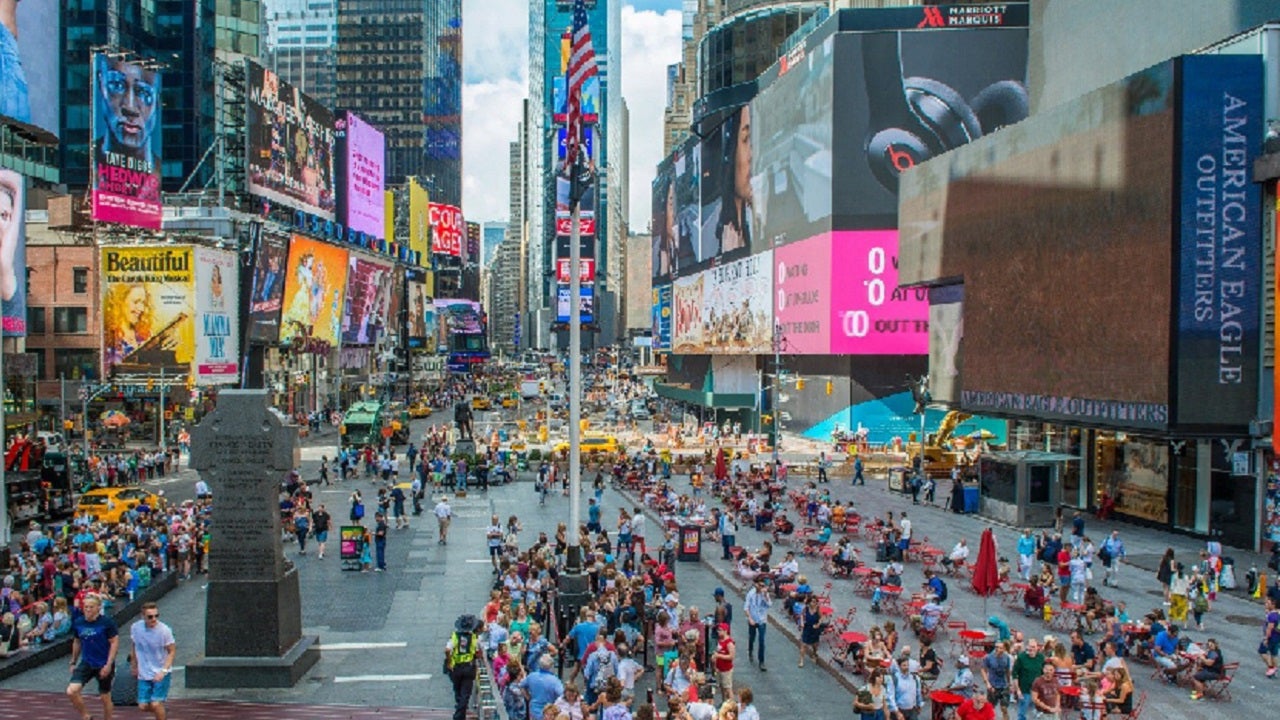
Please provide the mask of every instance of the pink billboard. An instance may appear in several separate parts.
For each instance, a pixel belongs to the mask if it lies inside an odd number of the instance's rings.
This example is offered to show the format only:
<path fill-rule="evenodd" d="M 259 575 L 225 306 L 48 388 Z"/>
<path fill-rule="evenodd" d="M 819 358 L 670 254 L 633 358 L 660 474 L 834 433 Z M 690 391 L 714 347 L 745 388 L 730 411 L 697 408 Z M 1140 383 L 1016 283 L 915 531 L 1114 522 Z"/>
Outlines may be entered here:
<path fill-rule="evenodd" d="M 385 169 L 385 137 L 382 133 L 353 113 L 347 112 L 338 121 L 337 135 L 341 141 L 345 141 L 343 159 L 345 171 L 345 212 L 342 216 L 350 229 L 381 238 L 385 233 L 384 215 L 385 211 L 384 183 Z"/>
<path fill-rule="evenodd" d="M 774 251 L 774 304 L 775 318 L 786 341 L 785 353 L 804 355 L 827 354 L 830 342 L 832 265 L 831 260 L 831 237 L 828 232 L 820 235 L 778 247 Z"/>
<path fill-rule="evenodd" d="M 465 223 L 461 209 L 456 206 L 437 203 L 432 202 L 430 206 L 428 215 L 431 235 L 431 253 L 447 255 L 458 257 L 462 257 L 463 237 L 465 230 Z"/>
<path fill-rule="evenodd" d="M 867 355 L 924 355 L 928 353 L 928 306 L 927 291 L 923 289 L 903 289 L 898 287 L 898 230 L 878 230 L 874 231 L 838 231 L 831 235 L 831 265 L 836 276 L 831 284 L 831 329 L 830 352 L 834 354 Z"/>
<path fill-rule="evenodd" d="M 898 288 L 898 232 L 894 230 L 829 232 L 776 248 L 774 252 L 774 310 L 786 341 L 787 354 L 899 355 L 923 355 L 928 353 L 928 291 Z"/>

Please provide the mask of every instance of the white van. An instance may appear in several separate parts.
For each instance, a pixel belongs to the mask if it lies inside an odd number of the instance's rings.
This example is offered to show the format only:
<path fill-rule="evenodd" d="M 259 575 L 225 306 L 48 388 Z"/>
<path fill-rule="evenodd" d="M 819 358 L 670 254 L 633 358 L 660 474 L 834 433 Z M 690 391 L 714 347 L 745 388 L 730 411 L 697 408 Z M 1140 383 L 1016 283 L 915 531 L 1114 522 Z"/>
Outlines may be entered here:
<path fill-rule="evenodd" d="M 61 450 L 65 449 L 66 443 L 64 438 L 60 433 L 47 431 L 39 431 L 35 434 L 38 440 L 43 440 L 47 448 Z"/>

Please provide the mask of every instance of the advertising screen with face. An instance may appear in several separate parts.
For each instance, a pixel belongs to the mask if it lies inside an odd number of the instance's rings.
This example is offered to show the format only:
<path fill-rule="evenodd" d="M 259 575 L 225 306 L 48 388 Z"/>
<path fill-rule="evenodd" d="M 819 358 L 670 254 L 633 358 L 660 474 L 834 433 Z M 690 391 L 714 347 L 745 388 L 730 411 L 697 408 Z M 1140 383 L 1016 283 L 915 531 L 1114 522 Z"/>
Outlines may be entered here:
<path fill-rule="evenodd" d="M 330 347 L 336 346 L 340 339 L 348 266 L 348 250 L 299 235 L 294 235 L 291 244 L 284 293 L 280 335 L 280 343 L 289 344 L 298 338 L 326 344 Z"/>
<path fill-rule="evenodd" d="M 676 279 L 672 286 L 673 297 L 672 302 L 673 317 L 672 326 L 672 352 L 679 354 L 695 354 L 701 352 L 705 346 L 703 314 L 704 290 L 706 271 L 690 276 L 683 276 Z"/>
<path fill-rule="evenodd" d="M 247 174 L 250 193 L 284 205 L 329 220 L 335 219 L 336 204 L 334 178 L 334 121 L 332 113 L 321 104 L 283 80 L 273 72 L 251 61 L 246 61 L 247 88 L 246 93 Z"/>
<path fill-rule="evenodd" d="M 3 336 L 8 337 L 24 337 L 27 331 L 26 298 L 25 178 L 12 170 L 0 169 L 0 298 L 2 302 Z"/>
<path fill-rule="evenodd" d="M 709 266 L 716 257 L 721 261 L 745 257 L 753 248 L 752 210 L 754 193 L 751 182 L 752 152 L 752 109 L 745 105 L 735 111 L 719 126 L 703 139 L 700 147 L 701 167 L 699 248 L 703 256 L 694 269 Z"/>
<path fill-rule="evenodd" d="M 420 268 L 406 268 L 405 277 L 406 289 L 408 297 L 407 318 L 407 333 L 412 347 L 423 347 L 426 337 L 434 337 L 434 331 L 429 332 L 428 322 L 434 323 L 434 304 L 425 281 L 425 272 Z"/>
<path fill-rule="evenodd" d="M 264 233 L 261 238 L 254 268 L 248 316 L 248 338 L 250 342 L 273 343 L 278 340 L 279 335 L 281 308 L 284 291 L 289 242 L 285 236 Z"/>
<path fill-rule="evenodd" d="M 675 199 L 674 172 L 670 159 L 666 159 L 659 165 L 656 176 L 652 184 L 652 218 L 651 222 L 652 246 L 651 261 L 654 284 L 669 283 L 676 268 L 678 243 L 675 235 L 677 204 Z"/>
<path fill-rule="evenodd" d="M 61 37 L 62 4 L 53 0 L 0 0 L 0 111 L 0 115 L 12 121 L 33 126 L 53 135 L 59 134 L 61 56 L 57 38 Z"/>
<path fill-rule="evenodd" d="M 348 264 L 346 298 L 342 324 L 342 341 L 344 345 L 375 345 L 388 327 L 393 277 L 392 266 L 352 252 Z"/>
<path fill-rule="evenodd" d="M 154 247 L 104 247 L 101 251 L 101 271 L 104 376 L 158 374 L 162 369 L 176 377 L 188 374 L 195 354 L 193 294 L 194 290 L 193 251 L 192 247 L 163 245 Z"/>
<path fill-rule="evenodd" d="M 385 233 L 384 216 L 384 175 L 385 139 L 384 134 L 352 112 L 346 112 L 342 120 L 346 125 L 338 130 L 344 134 L 345 150 L 343 159 L 345 196 L 343 220 L 350 229 L 381 238 Z"/>
<path fill-rule="evenodd" d="M 582 284 L 580 288 L 580 323 L 587 324 L 594 322 L 594 286 L 590 284 Z M 571 309 L 569 302 L 571 294 L 569 284 L 557 284 L 557 323 L 565 324 L 569 322 Z"/>
<path fill-rule="evenodd" d="M 162 223 L 161 176 L 161 75 L 153 66 L 147 63 L 128 61 L 97 53 L 93 58 L 92 94 L 93 98 L 93 216 L 96 220 L 158 230 Z"/>
<path fill-rule="evenodd" d="M 230 384 L 238 381 L 239 345 L 239 262 L 235 253 L 197 246 L 194 250 L 195 268 L 195 357 L 196 383 L 202 385 Z"/>

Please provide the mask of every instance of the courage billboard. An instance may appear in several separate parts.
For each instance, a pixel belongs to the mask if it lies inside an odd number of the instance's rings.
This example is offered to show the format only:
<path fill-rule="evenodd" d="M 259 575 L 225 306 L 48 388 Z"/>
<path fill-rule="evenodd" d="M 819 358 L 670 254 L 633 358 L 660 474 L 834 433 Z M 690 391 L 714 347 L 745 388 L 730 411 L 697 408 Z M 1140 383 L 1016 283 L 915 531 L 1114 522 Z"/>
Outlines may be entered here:
<path fill-rule="evenodd" d="M 462 256 L 465 227 L 465 223 L 461 209 L 456 206 L 437 203 L 429 203 L 429 224 L 431 236 L 431 253 L 458 257 Z"/>

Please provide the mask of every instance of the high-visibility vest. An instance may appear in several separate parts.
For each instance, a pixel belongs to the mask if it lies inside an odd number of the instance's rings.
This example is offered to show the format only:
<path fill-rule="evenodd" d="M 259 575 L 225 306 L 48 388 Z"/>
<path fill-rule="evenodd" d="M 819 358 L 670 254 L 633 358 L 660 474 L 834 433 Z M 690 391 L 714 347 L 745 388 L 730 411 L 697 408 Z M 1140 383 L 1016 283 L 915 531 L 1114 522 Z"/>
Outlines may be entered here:
<path fill-rule="evenodd" d="M 450 656 L 450 668 L 457 667 L 469 664 L 474 661 L 476 653 L 476 642 L 473 634 L 469 633 L 461 635 L 456 632 L 452 634 L 452 650 Z"/>

